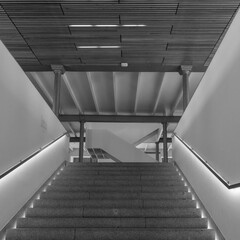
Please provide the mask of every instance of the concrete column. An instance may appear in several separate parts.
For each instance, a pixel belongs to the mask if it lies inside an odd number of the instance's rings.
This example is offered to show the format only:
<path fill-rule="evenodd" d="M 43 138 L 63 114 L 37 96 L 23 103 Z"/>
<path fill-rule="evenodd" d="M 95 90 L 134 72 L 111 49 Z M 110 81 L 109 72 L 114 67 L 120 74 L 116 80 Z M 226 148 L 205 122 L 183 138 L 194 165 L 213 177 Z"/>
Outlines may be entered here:
<path fill-rule="evenodd" d="M 160 162 L 159 161 L 159 142 L 154 143 L 156 144 L 156 161 Z"/>
<path fill-rule="evenodd" d="M 184 77 L 182 78 L 183 82 L 183 110 L 185 111 L 186 107 L 187 108 L 189 101 L 190 97 L 189 96 L 189 76 L 191 72 L 192 66 L 181 66 L 181 69 L 180 74 Z"/>
<path fill-rule="evenodd" d="M 79 145 L 79 162 L 83 162 L 84 145 L 84 121 L 81 121 L 80 124 L 80 130 Z"/>
<path fill-rule="evenodd" d="M 59 65 L 52 65 L 52 70 L 53 70 L 55 75 L 54 82 L 54 92 L 53 105 L 53 109 L 52 109 L 56 116 L 59 116 L 60 106 L 60 101 L 61 83 L 61 77 L 63 73 L 64 75 L 65 70 L 63 66 Z"/>
<path fill-rule="evenodd" d="M 163 124 L 163 162 L 168 162 L 168 150 L 167 135 L 167 124 L 165 121 Z"/>

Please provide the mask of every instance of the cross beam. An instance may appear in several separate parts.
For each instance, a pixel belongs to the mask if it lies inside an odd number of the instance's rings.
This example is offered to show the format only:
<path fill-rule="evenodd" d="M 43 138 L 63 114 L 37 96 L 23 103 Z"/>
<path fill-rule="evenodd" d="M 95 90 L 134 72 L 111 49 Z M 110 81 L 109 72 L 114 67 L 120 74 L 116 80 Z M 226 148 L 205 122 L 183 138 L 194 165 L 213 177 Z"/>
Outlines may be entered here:
<path fill-rule="evenodd" d="M 181 116 L 140 116 L 136 115 L 132 116 L 118 115 L 59 115 L 59 120 L 62 122 L 81 122 L 79 121 L 88 122 L 113 122 L 128 123 L 132 122 L 133 123 L 176 123 L 180 121 Z"/>

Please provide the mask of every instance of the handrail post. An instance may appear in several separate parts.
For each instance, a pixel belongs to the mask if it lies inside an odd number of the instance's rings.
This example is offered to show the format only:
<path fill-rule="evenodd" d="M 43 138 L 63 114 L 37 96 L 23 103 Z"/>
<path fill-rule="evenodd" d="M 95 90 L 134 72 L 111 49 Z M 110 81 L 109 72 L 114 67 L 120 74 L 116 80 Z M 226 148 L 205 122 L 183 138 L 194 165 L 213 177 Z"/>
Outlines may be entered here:
<path fill-rule="evenodd" d="M 83 144 L 84 146 L 84 121 L 80 121 L 80 129 L 79 144 L 79 162 L 83 162 L 83 158 L 84 148 Z"/>
<path fill-rule="evenodd" d="M 156 161 L 159 162 L 159 142 L 154 143 L 156 144 Z"/>
<path fill-rule="evenodd" d="M 168 162 L 168 150 L 167 135 L 167 122 L 164 122 L 163 125 L 163 162 Z"/>

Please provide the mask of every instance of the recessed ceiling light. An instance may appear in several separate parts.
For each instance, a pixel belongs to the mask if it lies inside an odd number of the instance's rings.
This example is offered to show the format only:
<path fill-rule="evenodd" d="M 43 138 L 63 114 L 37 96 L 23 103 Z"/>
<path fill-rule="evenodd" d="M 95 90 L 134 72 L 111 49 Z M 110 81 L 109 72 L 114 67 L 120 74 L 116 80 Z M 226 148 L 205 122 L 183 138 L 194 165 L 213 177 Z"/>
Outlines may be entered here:
<path fill-rule="evenodd" d="M 120 46 L 99 46 L 99 48 L 120 48 Z"/>
<path fill-rule="evenodd" d="M 144 27 L 147 25 L 143 24 L 125 24 L 121 26 L 125 27 Z"/>
<path fill-rule="evenodd" d="M 90 48 L 93 49 L 99 48 L 99 46 L 77 46 L 77 48 L 88 49 Z"/>
<path fill-rule="evenodd" d="M 143 24 L 126 24 L 122 25 L 110 24 L 99 24 L 95 25 L 87 24 L 72 24 L 74 25 L 69 25 L 69 27 L 144 27 L 147 25 Z"/>
<path fill-rule="evenodd" d="M 118 27 L 120 25 L 93 25 L 96 27 Z"/>
<path fill-rule="evenodd" d="M 93 27 L 95 25 L 69 25 L 69 27 Z"/>
<path fill-rule="evenodd" d="M 100 48 L 104 49 L 109 48 L 120 48 L 120 46 L 77 46 L 77 48 L 84 49 L 95 49 Z"/>

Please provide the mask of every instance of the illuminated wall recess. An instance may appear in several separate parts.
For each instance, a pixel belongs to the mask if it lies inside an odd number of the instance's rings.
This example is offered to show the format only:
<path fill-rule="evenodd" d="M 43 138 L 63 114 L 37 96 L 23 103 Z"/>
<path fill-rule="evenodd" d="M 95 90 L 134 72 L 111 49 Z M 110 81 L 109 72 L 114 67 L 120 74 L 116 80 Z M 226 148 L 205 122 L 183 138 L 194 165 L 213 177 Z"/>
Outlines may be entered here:
<path fill-rule="evenodd" d="M 59 140 L 66 135 L 66 133 L 64 134 L 47 144 L 37 150 L 30 155 L 26 158 L 24 160 L 20 160 L 19 163 L 13 166 L 9 169 L 0 175 L 0 180 L 7 175 L 25 163 L 38 154 L 47 148 L 51 145 Z"/>
<path fill-rule="evenodd" d="M 203 165 L 207 167 L 210 172 L 220 181 L 221 181 L 223 185 L 229 189 L 238 188 L 240 187 L 240 183 L 230 184 L 229 181 L 225 180 L 216 170 L 209 165 L 207 161 L 202 158 L 197 152 L 182 139 L 175 133 L 174 132 L 174 136 L 190 151 L 196 156 L 198 160 L 200 160 Z"/>

